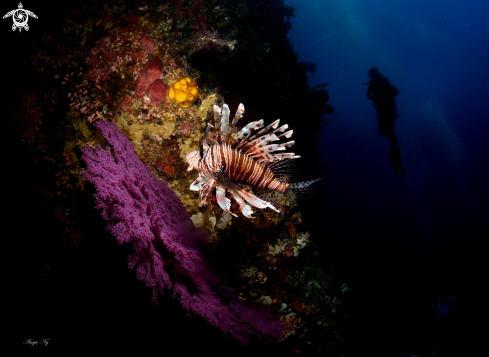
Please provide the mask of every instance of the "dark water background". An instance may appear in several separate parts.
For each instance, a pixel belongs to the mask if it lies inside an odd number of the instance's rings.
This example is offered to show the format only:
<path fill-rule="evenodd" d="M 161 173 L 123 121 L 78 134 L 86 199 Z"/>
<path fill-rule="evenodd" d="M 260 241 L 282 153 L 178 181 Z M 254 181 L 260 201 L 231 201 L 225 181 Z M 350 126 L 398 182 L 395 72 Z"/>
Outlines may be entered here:
<path fill-rule="evenodd" d="M 481 339 L 480 331 L 474 325 L 483 307 L 482 290 L 487 258 L 483 243 L 487 234 L 488 214 L 488 195 L 489 67 L 489 1 L 420 1 L 306 0 L 290 2 L 299 8 L 290 37 L 303 60 L 316 63 L 316 72 L 310 75 L 310 84 L 332 83 L 327 88 L 334 111 L 318 136 L 321 165 L 328 162 L 327 177 L 323 186 L 324 200 L 320 208 L 324 217 L 323 249 L 339 275 L 351 285 L 356 295 L 357 312 L 355 352 L 366 355 L 403 353 L 465 356 Z M 374 66 L 395 83 L 400 92 L 397 98 L 399 116 L 394 127 L 407 176 L 398 176 L 389 161 L 389 140 L 378 135 L 376 112 L 366 95 L 369 68 Z M 432 318 L 431 303 L 447 296 L 456 296 L 454 307 L 442 324 Z"/>

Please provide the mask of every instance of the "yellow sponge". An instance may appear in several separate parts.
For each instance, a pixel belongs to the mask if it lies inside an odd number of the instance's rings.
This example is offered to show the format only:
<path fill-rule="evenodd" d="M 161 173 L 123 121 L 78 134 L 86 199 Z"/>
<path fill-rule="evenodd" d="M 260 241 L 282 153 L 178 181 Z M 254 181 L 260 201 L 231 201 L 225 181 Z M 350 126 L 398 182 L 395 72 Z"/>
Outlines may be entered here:
<path fill-rule="evenodd" d="M 170 88 L 169 93 L 169 98 L 177 102 L 181 107 L 186 108 L 191 106 L 195 101 L 198 97 L 198 86 L 195 80 L 191 78 L 186 77 L 177 80 Z"/>

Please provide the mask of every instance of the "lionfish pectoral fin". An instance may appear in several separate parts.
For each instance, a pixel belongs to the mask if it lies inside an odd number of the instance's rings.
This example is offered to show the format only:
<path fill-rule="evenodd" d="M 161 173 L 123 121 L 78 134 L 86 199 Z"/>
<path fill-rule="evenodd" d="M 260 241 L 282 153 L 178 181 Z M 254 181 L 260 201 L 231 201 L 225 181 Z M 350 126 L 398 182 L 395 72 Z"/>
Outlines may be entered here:
<path fill-rule="evenodd" d="M 254 214 L 250 206 L 246 204 L 246 203 L 238 191 L 240 189 L 230 180 L 229 180 L 222 171 L 214 172 L 217 182 L 218 187 L 227 188 L 232 196 L 239 205 L 241 211 L 245 217 L 250 218 L 255 218 L 250 215 Z M 219 194 L 216 189 L 218 200 L 219 203 Z M 232 214 L 231 212 L 227 211 L 228 212 Z M 225 211 L 225 209 L 221 206 Z"/>
<path fill-rule="evenodd" d="M 269 208 L 277 212 L 277 214 L 281 212 L 276 208 L 269 202 L 262 200 L 259 198 L 243 190 L 242 189 L 243 198 L 248 202 L 254 206 L 258 208 Z"/>
<path fill-rule="evenodd" d="M 243 201 L 246 200 L 250 204 L 255 207 L 263 209 L 268 207 L 277 212 L 281 212 L 268 202 L 261 199 L 251 194 L 237 186 L 235 183 L 225 177 L 221 178 L 225 181 L 226 186 L 240 206 L 242 212 L 246 217 L 251 218 L 252 211 L 250 206 Z"/>
<path fill-rule="evenodd" d="M 218 182 L 216 188 L 216 195 L 217 201 L 219 205 L 225 212 L 229 213 L 234 216 L 237 217 L 237 215 L 233 214 L 230 210 L 231 204 L 231 200 L 229 199 L 225 196 L 226 192 L 226 187 L 220 182 Z"/>
<path fill-rule="evenodd" d="M 253 217 L 252 216 L 253 212 L 251 208 L 245 201 L 238 190 L 236 190 L 236 188 L 240 189 L 239 188 L 233 184 L 234 185 L 229 185 L 228 188 L 231 194 L 236 201 L 239 205 L 241 211 L 245 217 L 250 218 L 255 218 Z"/>
<path fill-rule="evenodd" d="M 202 185 L 201 189 L 200 190 L 200 195 L 201 201 L 199 205 L 199 207 L 201 207 L 208 204 L 208 200 L 210 196 L 212 190 L 215 186 L 216 182 L 216 179 L 214 179 L 209 182 L 209 183 Z"/>
<path fill-rule="evenodd" d="M 215 180 L 214 174 L 209 174 L 207 175 L 200 176 L 191 184 L 190 189 L 190 190 L 195 191 L 200 191 L 201 187 L 206 184 L 209 184 L 214 178 Z"/>

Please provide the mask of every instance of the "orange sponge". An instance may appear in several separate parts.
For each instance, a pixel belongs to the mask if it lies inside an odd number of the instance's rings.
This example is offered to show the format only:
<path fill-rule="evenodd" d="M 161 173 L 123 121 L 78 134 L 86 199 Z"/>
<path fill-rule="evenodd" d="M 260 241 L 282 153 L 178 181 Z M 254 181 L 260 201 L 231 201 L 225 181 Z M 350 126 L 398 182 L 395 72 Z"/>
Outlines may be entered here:
<path fill-rule="evenodd" d="M 177 80 L 170 88 L 169 93 L 169 98 L 177 102 L 181 107 L 185 108 L 189 107 L 194 103 L 198 96 L 198 86 L 195 80 L 191 78 L 186 77 Z"/>

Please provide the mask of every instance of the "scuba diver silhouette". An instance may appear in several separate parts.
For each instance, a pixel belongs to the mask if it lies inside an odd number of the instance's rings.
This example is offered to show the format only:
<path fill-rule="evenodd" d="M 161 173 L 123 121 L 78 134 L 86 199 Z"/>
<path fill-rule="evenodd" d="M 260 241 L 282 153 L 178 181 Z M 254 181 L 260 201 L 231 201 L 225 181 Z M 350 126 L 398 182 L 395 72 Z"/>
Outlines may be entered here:
<path fill-rule="evenodd" d="M 399 94 L 399 90 L 388 80 L 388 78 L 379 73 L 379 69 L 374 67 L 369 70 L 369 75 L 370 81 L 362 84 L 368 84 L 367 97 L 368 99 L 373 101 L 373 106 L 376 108 L 378 117 L 378 128 L 379 134 L 390 139 L 391 142 L 389 154 L 389 160 L 394 166 L 397 174 L 403 174 L 407 175 L 402 165 L 401 158 L 401 151 L 397 145 L 397 138 L 393 132 L 395 119 L 398 117 L 395 96 Z"/>

